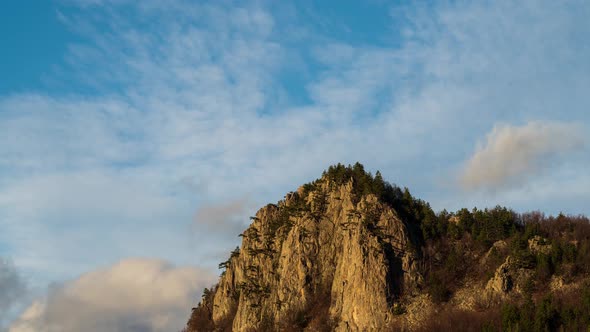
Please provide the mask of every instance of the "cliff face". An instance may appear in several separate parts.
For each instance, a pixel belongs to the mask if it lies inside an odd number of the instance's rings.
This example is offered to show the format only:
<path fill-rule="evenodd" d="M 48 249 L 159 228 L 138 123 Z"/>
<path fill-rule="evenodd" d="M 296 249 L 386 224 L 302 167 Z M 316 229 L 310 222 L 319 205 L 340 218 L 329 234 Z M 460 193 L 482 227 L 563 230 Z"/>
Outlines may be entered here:
<path fill-rule="evenodd" d="M 310 324 L 315 310 L 326 310 L 322 316 L 329 317 L 328 322 L 318 323 L 339 331 L 376 330 L 386 325 L 392 318 L 394 305 L 402 292 L 412 292 L 421 278 L 415 265 L 416 254 L 407 229 L 395 210 L 372 194 L 361 195 L 354 191 L 354 180 L 339 185 L 323 177 L 311 188 L 302 187 L 288 195 L 276 205 L 270 204 L 259 210 L 248 229 L 244 232 L 240 250 L 233 253 L 231 258 L 223 264 L 226 268 L 216 288 L 201 305 L 200 310 L 205 306 L 212 311 L 211 318 L 218 327 L 222 321 L 231 321 L 233 331 L 265 330 L 280 327 L 281 322 L 290 321 L 302 326 Z"/>

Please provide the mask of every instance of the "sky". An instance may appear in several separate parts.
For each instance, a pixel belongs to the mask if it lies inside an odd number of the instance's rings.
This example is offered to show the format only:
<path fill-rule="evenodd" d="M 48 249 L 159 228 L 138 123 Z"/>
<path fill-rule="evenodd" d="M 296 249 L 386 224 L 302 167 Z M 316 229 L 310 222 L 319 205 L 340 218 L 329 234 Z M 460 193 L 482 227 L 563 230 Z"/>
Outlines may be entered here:
<path fill-rule="evenodd" d="M 386 180 L 411 190 L 414 195 L 430 202 L 436 210 L 505 205 L 519 212 L 537 210 L 549 214 L 590 214 L 590 92 L 590 1 L 304 1 L 59 0 L 47 1 L 3 1 L 0 17 L 0 331 L 146 331 L 180 330 L 203 290 L 218 276 L 217 266 L 239 242 L 238 236 L 258 208 L 315 179 L 331 164 L 362 162 L 369 171 L 380 170 Z"/>

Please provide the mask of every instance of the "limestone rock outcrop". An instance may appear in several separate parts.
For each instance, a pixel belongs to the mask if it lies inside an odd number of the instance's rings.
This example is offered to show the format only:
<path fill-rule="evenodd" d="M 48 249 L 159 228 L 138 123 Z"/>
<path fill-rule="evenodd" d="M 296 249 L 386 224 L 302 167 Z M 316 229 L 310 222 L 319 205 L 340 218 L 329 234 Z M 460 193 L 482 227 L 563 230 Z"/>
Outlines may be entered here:
<path fill-rule="evenodd" d="M 496 270 L 494 275 L 487 283 L 485 289 L 486 293 L 490 295 L 506 295 L 512 292 L 522 293 L 525 288 L 527 283 L 533 274 L 533 270 L 521 267 L 512 256 L 508 256 L 504 262 Z"/>
<path fill-rule="evenodd" d="M 550 254 L 552 248 L 551 244 L 547 242 L 547 239 L 545 239 L 540 236 L 537 235 L 532 238 L 528 240 L 528 246 L 530 251 L 534 253 Z"/>
<path fill-rule="evenodd" d="M 422 280 L 417 268 L 417 254 L 407 226 L 393 208 L 372 194 L 358 194 L 353 180 L 339 184 L 323 178 L 288 195 L 277 204 L 269 204 L 258 211 L 243 236 L 242 244 L 223 265 L 225 269 L 212 296 L 212 318 L 214 322 L 230 319 L 233 331 L 263 330 L 269 327 L 277 329 L 282 321 L 290 319 L 304 319 L 307 312 L 324 308 L 336 331 L 362 331 L 379 330 L 393 318 L 392 308 L 402 292 L 412 292 Z"/>

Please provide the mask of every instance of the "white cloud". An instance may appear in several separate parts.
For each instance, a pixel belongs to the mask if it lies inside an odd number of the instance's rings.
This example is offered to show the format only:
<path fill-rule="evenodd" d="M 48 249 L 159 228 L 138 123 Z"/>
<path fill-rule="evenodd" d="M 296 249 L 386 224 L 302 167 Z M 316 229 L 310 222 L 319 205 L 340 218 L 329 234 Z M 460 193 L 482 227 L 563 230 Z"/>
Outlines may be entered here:
<path fill-rule="evenodd" d="M 68 282 L 51 290 L 45 299 L 34 302 L 10 328 L 9 332 L 69 332 L 86 331 L 90 332 L 113 331 L 178 331 L 185 325 L 191 307 L 198 301 L 201 290 L 213 282 L 213 276 L 207 272 L 193 267 L 174 267 L 163 261 L 147 259 L 128 259 L 111 266 L 87 273 L 74 280 Z"/>
<path fill-rule="evenodd" d="M 583 147 L 585 140 L 582 129 L 579 125 L 563 123 L 531 122 L 522 126 L 496 125 L 487 136 L 485 144 L 481 144 L 465 164 L 460 179 L 461 184 L 467 189 L 495 189 L 507 186 L 521 184 L 549 166 L 558 158 L 567 158 L 570 153 Z"/>

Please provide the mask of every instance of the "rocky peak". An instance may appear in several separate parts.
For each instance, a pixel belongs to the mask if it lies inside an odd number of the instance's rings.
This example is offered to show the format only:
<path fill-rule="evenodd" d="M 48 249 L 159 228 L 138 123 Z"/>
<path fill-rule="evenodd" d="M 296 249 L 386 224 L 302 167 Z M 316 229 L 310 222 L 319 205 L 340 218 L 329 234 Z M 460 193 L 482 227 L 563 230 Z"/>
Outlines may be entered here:
<path fill-rule="evenodd" d="M 375 178 L 358 165 L 345 167 L 340 164 L 331 168 L 319 179 L 287 194 L 283 200 L 260 209 L 252 219 L 252 223 L 242 234 L 242 244 L 223 265 L 224 270 L 216 288 L 209 292 L 197 310 L 208 311 L 213 326 L 220 326 L 230 320 L 232 331 L 278 330 L 284 323 L 312 329 L 361 330 L 373 330 L 383 326 L 391 319 L 393 306 L 403 292 L 411 292 L 421 278 L 415 266 L 416 254 L 413 249 L 407 227 L 386 197 L 394 198 L 402 192 L 384 182 L 378 173 Z M 315 310 L 324 310 L 323 321 L 314 321 Z"/>

